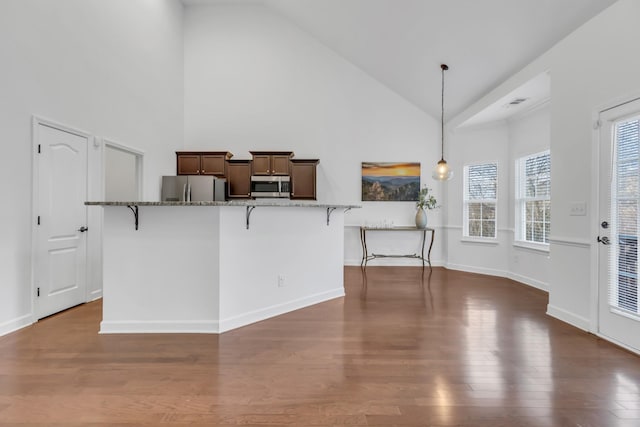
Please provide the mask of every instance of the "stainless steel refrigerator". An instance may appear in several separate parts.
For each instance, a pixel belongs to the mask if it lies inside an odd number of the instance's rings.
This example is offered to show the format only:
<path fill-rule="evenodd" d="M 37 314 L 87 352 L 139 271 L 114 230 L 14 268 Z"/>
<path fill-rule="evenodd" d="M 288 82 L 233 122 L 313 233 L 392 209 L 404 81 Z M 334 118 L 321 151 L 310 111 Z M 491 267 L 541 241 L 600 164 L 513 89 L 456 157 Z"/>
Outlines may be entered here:
<path fill-rule="evenodd" d="M 226 179 L 217 178 L 212 176 L 188 175 L 183 175 L 179 176 L 163 176 L 162 180 L 161 201 L 222 201 L 226 200 Z"/>

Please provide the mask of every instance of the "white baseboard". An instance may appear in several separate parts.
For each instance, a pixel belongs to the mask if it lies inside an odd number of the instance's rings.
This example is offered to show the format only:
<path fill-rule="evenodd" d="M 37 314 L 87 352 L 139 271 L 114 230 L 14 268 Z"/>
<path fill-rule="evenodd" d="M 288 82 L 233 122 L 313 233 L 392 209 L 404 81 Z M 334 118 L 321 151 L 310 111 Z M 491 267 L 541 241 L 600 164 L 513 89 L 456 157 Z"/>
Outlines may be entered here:
<path fill-rule="evenodd" d="M 558 307 L 548 304 L 547 309 L 547 315 L 548 315 L 562 321 L 578 328 L 586 331 L 590 331 L 590 324 L 589 319 L 574 314 Z"/>
<path fill-rule="evenodd" d="M 333 290 L 317 294 L 280 304 L 275 305 L 218 321 L 214 320 L 192 321 L 102 321 L 100 325 L 100 334 L 135 333 L 201 333 L 218 334 L 299 309 L 340 297 L 345 295 L 343 288 L 338 288 Z"/>
<path fill-rule="evenodd" d="M 616 340 L 608 336 L 601 334 L 597 332 L 593 332 L 594 334 L 595 335 L 602 339 L 610 342 L 629 351 L 638 355 L 640 355 L 640 349 L 635 348 Z"/>
<path fill-rule="evenodd" d="M 32 324 L 33 324 L 33 316 L 30 314 L 28 314 L 8 321 L 0 324 L 0 336 L 2 336 L 16 331 Z"/>
<path fill-rule="evenodd" d="M 503 270 L 493 269 L 481 267 L 464 265 L 447 263 L 446 268 L 448 269 L 467 272 L 487 275 L 501 277 L 507 277 L 508 273 Z"/>
<path fill-rule="evenodd" d="M 369 261 L 367 265 L 372 267 L 375 266 L 406 266 L 421 267 L 422 263 L 418 260 L 414 259 L 392 258 L 380 258 L 375 260 Z M 347 259 L 343 261 L 345 266 L 361 266 L 361 259 Z M 445 265 L 440 261 L 434 261 L 432 260 L 431 264 L 433 268 L 434 267 L 441 267 Z"/>
<path fill-rule="evenodd" d="M 549 286 L 548 284 L 529 277 L 514 273 L 508 273 L 507 277 L 513 280 L 524 284 L 538 289 L 544 291 L 548 293 L 549 291 Z"/>
<path fill-rule="evenodd" d="M 547 283 L 522 275 L 501 270 L 472 266 L 456 264 L 444 264 L 441 262 L 432 262 L 433 267 L 442 266 L 448 269 L 473 273 L 507 278 L 531 287 L 544 291 L 548 293 L 549 287 Z M 415 261 L 412 263 L 397 262 L 394 258 L 394 260 L 384 260 L 381 262 L 369 263 L 369 267 L 376 265 L 381 266 L 419 266 Z M 345 260 L 345 266 L 360 266 L 360 260 Z M 409 262 L 413 260 L 405 260 Z"/>
<path fill-rule="evenodd" d="M 100 334 L 135 333 L 218 333 L 219 328 L 217 320 L 204 320 L 202 321 L 102 321 L 100 324 Z"/>
<path fill-rule="evenodd" d="M 299 299 L 249 312 L 236 316 L 224 319 L 219 322 L 219 332 L 221 333 L 257 322 L 306 307 L 333 299 L 345 296 L 344 287 L 336 289 L 312 295 Z"/>
<path fill-rule="evenodd" d="M 480 267 L 455 264 L 447 264 L 446 268 L 454 270 L 487 275 L 506 278 L 510 279 L 522 284 L 544 291 L 548 293 L 549 289 L 548 284 L 526 276 L 502 270 L 495 269 L 491 269 Z"/>
<path fill-rule="evenodd" d="M 100 290 L 97 290 L 90 292 L 88 302 L 94 301 L 99 299 L 102 298 L 103 294 L 103 293 L 102 289 L 98 289 Z"/>

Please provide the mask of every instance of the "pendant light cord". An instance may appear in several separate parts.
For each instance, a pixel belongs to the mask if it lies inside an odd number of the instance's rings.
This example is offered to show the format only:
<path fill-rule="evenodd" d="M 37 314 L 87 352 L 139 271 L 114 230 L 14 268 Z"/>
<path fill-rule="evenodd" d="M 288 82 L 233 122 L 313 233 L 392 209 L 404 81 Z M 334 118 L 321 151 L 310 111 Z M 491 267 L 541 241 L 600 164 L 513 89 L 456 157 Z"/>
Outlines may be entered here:
<path fill-rule="evenodd" d="M 441 88 L 441 161 L 444 161 L 444 74 L 445 70 L 448 70 L 448 66 L 445 64 L 441 64 L 442 83 Z"/>

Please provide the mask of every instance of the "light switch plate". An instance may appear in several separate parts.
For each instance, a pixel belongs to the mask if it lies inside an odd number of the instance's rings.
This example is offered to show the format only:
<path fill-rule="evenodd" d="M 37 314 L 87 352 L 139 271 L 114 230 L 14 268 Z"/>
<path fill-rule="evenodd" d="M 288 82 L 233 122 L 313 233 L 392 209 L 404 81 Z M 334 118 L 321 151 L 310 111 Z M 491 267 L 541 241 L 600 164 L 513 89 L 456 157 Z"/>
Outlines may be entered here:
<path fill-rule="evenodd" d="M 578 201 L 580 202 L 570 202 L 570 213 L 569 211 L 570 216 L 586 216 L 587 212 L 586 202 L 582 201 Z"/>

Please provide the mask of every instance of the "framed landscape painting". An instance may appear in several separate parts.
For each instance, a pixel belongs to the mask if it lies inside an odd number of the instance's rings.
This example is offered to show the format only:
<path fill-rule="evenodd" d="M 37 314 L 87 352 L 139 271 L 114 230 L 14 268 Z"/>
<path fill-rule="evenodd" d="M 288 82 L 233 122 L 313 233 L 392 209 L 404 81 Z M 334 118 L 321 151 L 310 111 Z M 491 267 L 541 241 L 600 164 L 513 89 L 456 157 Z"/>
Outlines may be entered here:
<path fill-rule="evenodd" d="M 362 201 L 417 201 L 420 188 L 420 163 L 362 162 Z"/>

